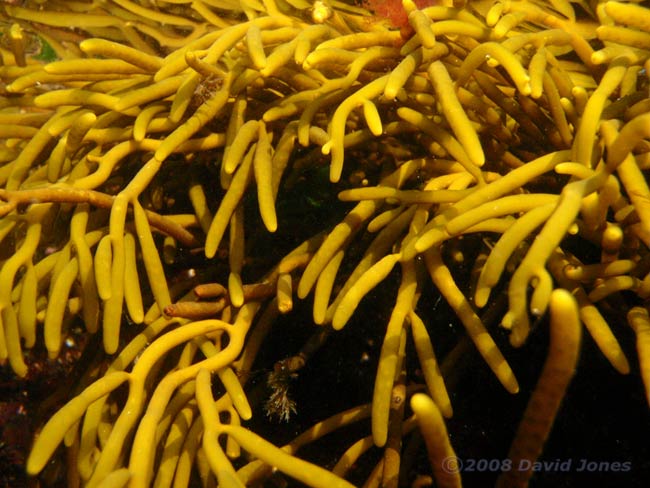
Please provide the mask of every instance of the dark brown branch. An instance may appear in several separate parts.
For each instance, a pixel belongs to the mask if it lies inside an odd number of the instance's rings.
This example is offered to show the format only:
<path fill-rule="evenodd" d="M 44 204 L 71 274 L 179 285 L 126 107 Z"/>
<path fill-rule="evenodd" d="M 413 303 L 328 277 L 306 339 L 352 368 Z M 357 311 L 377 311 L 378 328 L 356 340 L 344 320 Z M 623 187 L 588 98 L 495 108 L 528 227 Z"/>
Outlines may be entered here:
<path fill-rule="evenodd" d="M 16 209 L 20 205 L 28 205 L 38 203 L 87 203 L 95 207 L 111 209 L 115 197 L 98 191 L 72 188 L 50 187 L 24 190 L 16 190 L 12 191 L 0 189 L 0 200 L 7 202 L 0 207 L 0 218 Z M 185 246 L 192 248 L 200 245 L 192 234 L 183 227 L 162 215 L 149 210 L 145 210 L 149 224 L 157 230 L 174 238 Z"/>

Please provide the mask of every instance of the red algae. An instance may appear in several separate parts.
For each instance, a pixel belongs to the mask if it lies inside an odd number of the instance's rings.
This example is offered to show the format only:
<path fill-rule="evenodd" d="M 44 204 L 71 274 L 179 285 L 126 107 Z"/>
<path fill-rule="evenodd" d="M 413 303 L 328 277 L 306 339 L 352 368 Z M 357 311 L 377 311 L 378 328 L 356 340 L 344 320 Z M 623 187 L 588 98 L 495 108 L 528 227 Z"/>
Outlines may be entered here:
<path fill-rule="evenodd" d="M 398 28 L 404 32 L 410 30 L 407 14 L 402 4 L 402 0 L 363 0 L 363 6 L 374 13 L 376 15 L 388 19 L 393 27 Z M 415 5 L 420 9 L 422 9 L 439 3 L 435 0 L 414 0 Z"/>

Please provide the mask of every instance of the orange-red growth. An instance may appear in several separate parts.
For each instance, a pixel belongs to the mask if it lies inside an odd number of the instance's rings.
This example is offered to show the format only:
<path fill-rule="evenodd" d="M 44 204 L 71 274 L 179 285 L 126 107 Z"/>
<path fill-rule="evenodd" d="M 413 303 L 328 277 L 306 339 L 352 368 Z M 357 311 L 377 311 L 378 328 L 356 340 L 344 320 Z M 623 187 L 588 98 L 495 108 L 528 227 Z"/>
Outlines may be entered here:
<path fill-rule="evenodd" d="M 363 6 L 373 12 L 378 16 L 386 18 L 390 20 L 391 25 L 402 30 L 409 30 L 409 25 L 406 11 L 404 9 L 401 0 L 363 0 Z M 436 4 L 437 0 L 414 0 L 415 5 L 420 9 Z"/>

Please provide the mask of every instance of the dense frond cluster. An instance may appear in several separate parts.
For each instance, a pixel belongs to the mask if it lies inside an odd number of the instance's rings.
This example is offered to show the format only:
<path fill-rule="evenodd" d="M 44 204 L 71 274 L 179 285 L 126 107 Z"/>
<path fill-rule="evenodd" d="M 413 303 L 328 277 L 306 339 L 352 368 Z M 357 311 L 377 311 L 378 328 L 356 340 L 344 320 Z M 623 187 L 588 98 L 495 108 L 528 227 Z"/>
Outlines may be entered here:
<path fill-rule="evenodd" d="M 30 371 L 23 350 L 41 346 L 55 359 L 71 328 L 81 323 L 88 334 L 101 334 L 103 349 L 79 384 L 79 393 L 53 416 L 38 435 L 27 465 L 28 473 L 38 475 L 62 441 L 72 449 L 70 474 L 88 486 L 187 486 L 193 475 L 227 486 L 262 485 L 276 469 L 312 487 L 350 486 L 346 472 L 372 444 L 383 449 L 379 467 L 365 474 L 370 485 L 400 478 L 399 442 L 419 424 L 439 486 L 460 486 L 460 473 L 440 470 L 441 459 L 452 454 L 443 418 L 452 416 L 452 403 L 434 351 L 437 337 L 444 335 L 419 297 L 434 290 L 448 302 L 476 349 L 508 392 L 518 392 L 518 380 L 492 335 L 499 323 L 515 348 L 525 343 L 535 320 L 550 314 L 551 344 L 548 359 L 508 457 L 533 461 L 539 456 L 577 362 L 581 325 L 616 370 L 626 374 L 631 367 L 601 309 L 614 302 L 638 337 L 638 362 L 649 393 L 650 193 L 646 177 L 650 166 L 650 9 L 637 2 L 500 1 L 400 2 L 406 26 L 378 16 L 363 6 L 339 1 L 273 0 L 92 0 L 1 3 L 0 140 L 0 356 L 21 378 Z M 269 378 L 268 416 L 286 419 L 297 409 L 288 393 L 290 381 L 332 334 L 344 328 L 364 298 L 385 281 L 398 283 L 388 324 L 377 324 L 383 337 L 372 399 L 323 420 L 280 449 L 246 427 L 253 414 L 245 382 L 272 329 L 278 315 L 292 313 L 296 298 L 313 300 L 313 335 L 293 357 L 283 358 Z M 350 447 L 333 469 L 301 460 L 295 453 L 301 446 L 370 416 L 371 433 Z M 486 324 L 480 316 L 504 292 L 508 297 L 502 316 Z M 501 486 L 525 486 L 533 472 L 503 473 Z M 421 383 L 407 370 L 414 361 L 421 366 Z"/>

